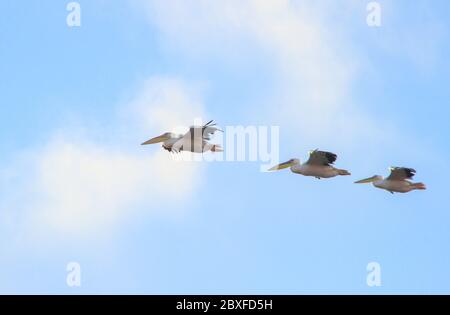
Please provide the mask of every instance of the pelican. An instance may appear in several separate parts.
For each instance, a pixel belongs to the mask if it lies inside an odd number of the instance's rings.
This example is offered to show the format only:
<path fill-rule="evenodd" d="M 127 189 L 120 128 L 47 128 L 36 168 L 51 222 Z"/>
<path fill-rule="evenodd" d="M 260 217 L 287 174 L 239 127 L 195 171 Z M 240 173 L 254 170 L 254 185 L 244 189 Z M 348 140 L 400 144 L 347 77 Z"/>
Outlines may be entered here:
<path fill-rule="evenodd" d="M 215 123 L 211 120 L 206 124 L 202 126 L 191 126 L 185 135 L 167 132 L 157 137 L 151 139 L 141 144 L 144 145 L 153 144 L 163 142 L 162 147 L 169 152 L 178 153 L 181 151 L 188 151 L 197 153 L 201 153 L 209 151 L 216 152 L 222 152 L 223 150 L 220 145 L 208 143 L 214 133 L 221 130 L 217 128 Z"/>
<path fill-rule="evenodd" d="M 337 155 L 330 152 L 320 151 L 317 149 L 309 152 L 310 155 L 308 161 L 302 164 L 300 163 L 299 159 L 292 159 L 286 162 L 277 165 L 269 169 L 269 171 L 272 171 L 284 169 L 290 167 L 290 169 L 293 173 L 300 174 L 306 176 L 312 176 L 318 179 L 325 178 L 331 178 L 340 175 L 351 175 L 347 170 L 339 169 L 335 168 L 332 164 L 336 161 Z"/>
<path fill-rule="evenodd" d="M 416 172 L 413 168 L 399 167 L 390 167 L 389 169 L 391 173 L 385 180 L 381 175 L 376 175 L 369 178 L 354 182 L 358 184 L 367 183 L 372 183 L 375 187 L 386 190 L 392 194 L 396 193 L 405 193 L 409 192 L 413 190 L 425 190 L 426 188 L 425 184 L 421 183 L 413 183 L 408 180 L 413 178 Z"/>

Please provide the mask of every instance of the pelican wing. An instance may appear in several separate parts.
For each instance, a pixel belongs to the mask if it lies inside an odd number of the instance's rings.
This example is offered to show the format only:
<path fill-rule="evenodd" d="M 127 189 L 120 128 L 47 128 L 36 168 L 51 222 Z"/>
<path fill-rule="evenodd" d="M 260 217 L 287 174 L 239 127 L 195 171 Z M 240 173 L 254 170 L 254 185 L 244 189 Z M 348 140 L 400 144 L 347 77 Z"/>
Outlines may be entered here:
<path fill-rule="evenodd" d="M 333 153 L 330 152 L 320 151 L 316 149 L 316 150 L 310 152 L 310 156 L 308 160 L 305 164 L 316 165 L 324 166 L 328 166 L 332 164 L 336 161 L 337 157 L 337 155 Z"/>
<path fill-rule="evenodd" d="M 218 131 L 223 131 L 217 127 L 215 123 L 214 124 L 212 120 L 206 124 L 202 126 L 191 126 L 188 132 L 183 136 L 189 139 L 199 138 L 209 141 L 214 133 Z"/>
<path fill-rule="evenodd" d="M 200 133 L 203 137 L 203 139 L 208 140 L 210 140 L 212 135 L 214 135 L 215 132 L 220 131 L 222 131 L 218 128 L 213 126 L 205 126 L 207 127 L 202 127 Z"/>
<path fill-rule="evenodd" d="M 196 150 L 200 150 L 200 148 L 204 148 L 208 143 L 206 140 L 199 138 L 182 137 L 180 138 L 174 142 L 171 148 L 174 152 L 186 151 L 197 152 Z"/>
<path fill-rule="evenodd" d="M 218 131 L 223 131 L 216 127 L 216 125 L 212 119 L 211 121 L 210 121 L 206 124 L 202 126 L 193 126 L 189 128 L 189 133 L 195 137 L 201 137 L 206 140 L 211 140 L 211 136 L 215 134 L 214 133 Z"/>
<path fill-rule="evenodd" d="M 385 179 L 390 180 L 401 180 L 412 179 L 416 172 L 415 170 L 411 168 L 399 167 L 392 167 L 390 169 L 391 171 L 390 175 Z"/>

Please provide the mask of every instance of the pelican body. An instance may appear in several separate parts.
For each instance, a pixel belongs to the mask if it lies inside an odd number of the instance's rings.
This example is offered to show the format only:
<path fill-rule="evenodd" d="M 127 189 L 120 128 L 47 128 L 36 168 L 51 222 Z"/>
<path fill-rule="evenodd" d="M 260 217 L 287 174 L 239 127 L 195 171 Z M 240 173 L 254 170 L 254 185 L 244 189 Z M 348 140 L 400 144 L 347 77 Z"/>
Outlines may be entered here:
<path fill-rule="evenodd" d="M 218 128 L 213 126 L 217 124 L 210 124 L 214 121 L 209 121 L 206 125 L 200 126 L 192 126 L 186 134 L 176 134 L 169 132 L 167 132 L 157 137 L 151 139 L 141 144 L 144 145 L 153 144 L 162 142 L 163 149 L 173 153 L 178 153 L 181 151 L 187 151 L 197 153 L 203 153 L 208 151 L 217 152 L 223 151 L 220 145 L 208 143 L 212 136 L 217 131 L 222 131 Z"/>
<path fill-rule="evenodd" d="M 337 155 L 333 153 L 323 151 L 315 150 L 310 152 L 310 156 L 307 162 L 301 164 L 299 159 L 292 159 L 286 162 L 277 165 L 269 169 L 269 171 L 282 170 L 280 169 L 290 168 L 291 172 L 302 175 L 314 177 L 319 179 L 324 178 L 330 178 L 335 177 L 341 175 L 350 175 L 350 173 L 346 170 L 335 168 L 332 164 L 337 160 Z"/>
<path fill-rule="evenodd" d="M 405 193 L 409 192 L 413 190 L 425 190 L 426 188 L 425 184 L 421 183 L 413 183 L 407 179 L 413 179 L 416 172 L 413 168 L 397 167 L 391 167 L 390 169 L 391 173 L 386 179 L 379 175 L 372 176 L 372 177 L 355 182 L 355 183 L 359 184 L 368 183 L 372 183 L 374 187 L 378 188 L 383 189 L 391 193 Z"/>

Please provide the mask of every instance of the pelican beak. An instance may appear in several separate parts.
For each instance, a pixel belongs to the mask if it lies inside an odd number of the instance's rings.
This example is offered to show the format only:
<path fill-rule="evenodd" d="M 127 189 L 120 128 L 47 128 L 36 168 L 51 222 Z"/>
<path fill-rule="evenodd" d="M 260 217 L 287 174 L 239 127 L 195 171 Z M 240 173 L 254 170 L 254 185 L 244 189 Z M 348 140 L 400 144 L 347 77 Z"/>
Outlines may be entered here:
<path fill-rule="evenodd" d="M 366 179 L 360 180 L 355 182 L 355 184 L 360 184 L 369 183 L 373 182 L 377 180 L 377 177 L 376 176 L 372 176 L 372 177 Z"/>
<path fill-rule="evenodd" d="M 272 171 L 284 169 L 292 166 L 295 164 L 293 160 L 289 160 L 289 161 L 279 164 L 269 169 L 268 171 Z"/>
<path fill-rule="evenodd" d="M 156 137 L 149 140 L 141 144 L 141 145 L 145 145 L 158 143 L 163 142 L 169 139 L 168 138 L 168 137 L 164 135 L 163 135 Z"/>

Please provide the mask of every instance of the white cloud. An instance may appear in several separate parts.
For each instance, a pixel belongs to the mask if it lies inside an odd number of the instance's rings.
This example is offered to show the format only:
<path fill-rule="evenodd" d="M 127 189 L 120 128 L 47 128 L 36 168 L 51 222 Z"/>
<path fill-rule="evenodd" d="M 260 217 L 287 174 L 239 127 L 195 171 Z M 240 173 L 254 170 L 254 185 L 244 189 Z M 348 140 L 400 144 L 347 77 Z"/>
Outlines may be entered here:
<path fill-rule="evenodd" d="M 136 95 L 125 109 L 124 116 L 128 116 L 127 118 L 140 124 L 140 128 L 144 130 L 155 130 L 172 131 L 191 125 L 194 119 L 204 117 L 204 109 L 200 94 L 203 88 L 201 85 L 191 82 L 187 85 L 180 80 L 171 78 L 153 78 L 144 82 L 140 93 Z"/>
<path fill-rule="evenodd" d="M 198 185 L 202 169 L 200 163 L 191 163 L 174 160 L 157 145 L 142 148 L 139 144 L 150 137 L 158 135 L 177 125 L 186 123 L 202 114 L 203 105 L 191 95 L 191 90 L 178 80 L 162 78 L 154 78 L 145 82 L 140 90 L 130 103 L 119 109 L 122 126 L 118 126 L 118 130 L 129 132 L 117 142 L 111 138 L 118 134 L 117 130 L 103 130 L 100 135 L 98 129 L 84 131 L 81 135 L 71 130 L 60 131 L 42 148 L 30 151 L 18 162 L 8 169 L 9 178 L 8 185 L 0 185 L 2 196 L 10 195 L 7 202 L 3 201 L 3 215 L 12 224 L 25 230 L 24 234 L 33 237 L 40 235 L 90 239 L 93 237 L 108 234 L 135 215 L 141 214 L 184 210 L 175 205 L 187 201 Z"/>
<path fill-rule="evenodd" d="M 293 147 L 301 143 L 303 148 L 315 149 L 316 145 L 328 150 L 327 145 L 346 146 L 363 143 L 373 156 L 382 151 L 376 146 L 390 141 L 395 142 L 396 131 L 366 115 L 362 104 L 352 104 L 353 84 L 358 75 L 362 61 L 352 48 L 352 43 L 344 31 L 345 23 L 337 24 L 331 13 L 346 11 L 336 7 L 361 7 L 361 22 L 364 26 L 365 6 L 356 1 L 337 2 L 331 1 L 308 1 L 302 2 L 283 0 L 234 0 L 220 1 L 198 0 L 181 0 L 161 1 L 141 1 L 141 8 L 145 8 L 150 21 L 161 31 L 162 43 L 192 59 L 211 58 L 237 64 L 242 55 L 264 53 L 276 71 L 273 81 L 273 89 L 261 91 L 267 101 L 265 122 L 281 125 L 281 137 L 291 136 Z M 190 125 L 194 118 L 203 116 L 203 105 L 198 93 L 201 87 L 187 86 L 178 79 L 154 78 L 145 82 L 140 92 L 124 107 L 119 109 L 121 122 L 117 129 L 104 131 L 102 137 L 94 137 L 90 134 L 72 138 L 73 131 L 61 133 L 45 147 L 34 153 L 25 171 L 18 176 L 25 177 L 31 168 L 31 196 L 26 198 L 28 208 L 33 210 L 33 217 L 44 229 L 48 227 L 78 235 L 88 233 L 103 227 L 108 229 L 127 216 L 135 204 L 146 204 L 151 211 L 155 211 L 175 196 L 187 199 L 198 181 L 199 163 L 187 164 L 166 159 L 165 153 L 155 148 L 142 148 L 134 146 L 159 132 L 172 130 L 174 126 Z M 367 138 L 372 144 L 367 148 Z"/>
<path fill-rule="evenodd" d="M 296 138 L 305 143 L 305 138 L 312 143 L 337 143 L 336 130 L 340 131 L 342 143 L 349 143 L 357 137 L 363 139 L 364 135 L 371 134 L 373 138 L 378 132 L 374 122 L 364 114 L 364 110 L 352 103 L 352 86 L 362 63 L 353 49 L 351 41 L 345 36 L 345 22 L 337 23 L 330 12 L 344 12 L 345 7 L 354 10 L 359 4 L 355 1 L 340 2 L 337 4 L 331 1 L 318 2 L 312 1 L 232 0 L 228 1 L 186 0 L 158 1 L 159 0 L 142 2 L 148 13 L 149 21 L 158 27 L 164 35 L 162 42 L 172 48 L 180 50 L 190 58 L 201 58 L 205 56 L 227 60 L 235 60 L 239 58 L 240 51 L 249 54 L 247 48 L 252 44 L 251 54 L 265 53 L 272 64 L 267 65 L 277 69 L 273 83 L 273 89 L 269 91 L 261 91 L 267 101 L 266 121 L 281 125 L 283 134 L 296 134 Z M 361 21 L 364 21 L 365 6 L 361 6 Z"/>

